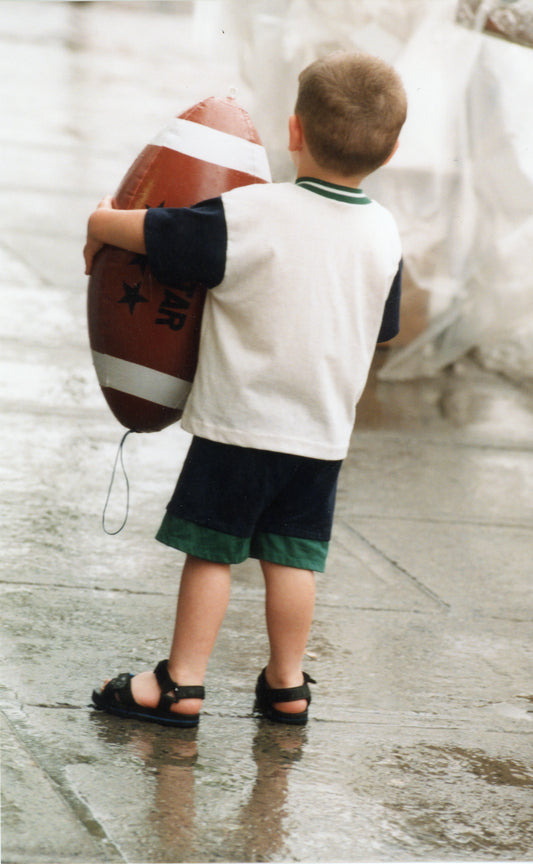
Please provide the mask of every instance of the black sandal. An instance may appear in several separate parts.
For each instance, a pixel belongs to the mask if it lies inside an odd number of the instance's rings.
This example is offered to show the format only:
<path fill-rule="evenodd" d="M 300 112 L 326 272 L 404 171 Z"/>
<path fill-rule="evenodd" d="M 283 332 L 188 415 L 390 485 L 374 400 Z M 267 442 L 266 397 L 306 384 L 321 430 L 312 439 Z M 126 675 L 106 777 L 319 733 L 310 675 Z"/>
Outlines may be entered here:
<path fill-rule="evenodd" d="M 199 714 L 192 715 L 180 714 L 171 710 L 171 706 L 183 699 L 194 698 L 205 699 L 205 687 L 196 685 L 182 686 L 175 683 L 170 677 L 168 670 L 168 660 L 163 660 L 156 667 L 154 671 L 161 691 L 161 696 L 157 707 L 151 708 L 139 705 L 133 697 L 131 690 L 131 680 L 134 676 L 129 673 L 123 673 L 109 681 L 101 690 L 93 690 L 92 699 L 96 708 L 118 716 L 185 728 L 197 726 L 199 722 Z"/>
<path fill-rule="evenodd" d="M 255 696 L 254 712 L 261 714 L 265 718 L 278 723 L 286 723 L 296 725 L 306 725 L 308 718 L 308 712 L 307 708 L 302 712 L 293 713 L 283 712 L 275 708 L 273 703 L 292 702 L 306 699 L 308 707 L 311 701 L 311 692 L 308 684 L 317 682 L 304 671 L 304 683 L 297 687 L 277 689 L 271 688 L 266 679 L 265 669 L 263 669 L 257 680 Z"/>

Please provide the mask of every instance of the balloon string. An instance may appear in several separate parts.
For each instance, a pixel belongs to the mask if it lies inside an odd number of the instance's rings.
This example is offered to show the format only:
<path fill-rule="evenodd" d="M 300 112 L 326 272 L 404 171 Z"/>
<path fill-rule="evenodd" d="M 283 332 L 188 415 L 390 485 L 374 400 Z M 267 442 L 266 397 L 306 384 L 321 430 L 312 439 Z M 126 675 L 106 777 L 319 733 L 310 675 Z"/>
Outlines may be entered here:
<path fill-rule="evenodd" d="M 125 468 L 123 458 L 123 450 L 125 441 L 129 434 L 135 430 L 129 429 L 123 436 L 121 440 L 116 454 L 110 482 L 102 515 L 102 527 L 105 533 L 109 535 L 116 535 L 121 532 L 126 525 L 129 513 L 129 480 Z M 116 473 L 117 465 L 119 458 L 126 486 L 126 509 L 124 518 L 120 527 L 116 530 L 108 530 L 106 523 L 106 514 Z"/>

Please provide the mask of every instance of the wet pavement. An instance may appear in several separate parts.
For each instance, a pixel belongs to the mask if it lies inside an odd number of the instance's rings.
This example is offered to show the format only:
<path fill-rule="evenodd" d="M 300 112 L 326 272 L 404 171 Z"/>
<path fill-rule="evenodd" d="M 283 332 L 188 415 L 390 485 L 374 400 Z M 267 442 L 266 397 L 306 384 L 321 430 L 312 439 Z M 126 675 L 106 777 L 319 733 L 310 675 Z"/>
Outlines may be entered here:
<path fill-rule="evenodd" d="M 533 860 L 533 532 L 533 388 L 516 386 L 466 360 L 434 380 L 393 383 L 382 381 L 375 374 L 386 352 L 379 352 L 341 479 L 335 530 L 327 573 L 318 577 L 318 601 L 306 668 L 316 679 L 309 725 L 303 730 L 272 726 L 251 717 L 254 683 L 266 653 L 261 578 L 253 561 L 235 568 L 231 605 L 208 672 L 205 708 L 198 731 L 176 731 L 104 716 L 88 708 L 90 692 L 108 673 L 149 668 L 166 654 L 182 557 L 152 539 L 190 439 L 176 426 L 159 433 L 128 437 L 124 452 L 131 493 L 128 526 L 117 536 L 107 536 L 99 524 L 121 429 L 105 406 L 91 365 L 85 325 L 85 289 L 81 252 L 86 216 L 100 195 L 114 188 L 138 150 L 170 116 L 200 99 L 240 84 L 236 62 L 221 51 L 205 60 L 191 4 L 0 3 L 1 128 L 0 199 L 2 466 L 1 516 L 4 536 L 1 563 L 4 662 L 2 672 L 3 862 L 70 862 Z M 119 475 L 107 516 L 109 527 L 119 526 L 124 513 L 125 488 Z"/>

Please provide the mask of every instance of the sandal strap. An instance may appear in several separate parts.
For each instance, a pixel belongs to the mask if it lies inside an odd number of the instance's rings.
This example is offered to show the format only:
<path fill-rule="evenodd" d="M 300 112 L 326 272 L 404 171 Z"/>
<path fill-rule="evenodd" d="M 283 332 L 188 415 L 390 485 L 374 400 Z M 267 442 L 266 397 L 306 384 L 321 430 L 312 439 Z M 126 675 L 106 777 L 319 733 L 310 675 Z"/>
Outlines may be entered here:
<path fill-rule="evenodd" d="M 154 670 L 155 675 L 162 694 L 159 706 L 164 707 L 178 702 L 183 699 L 194 698 L 205 699 L 205 687 L 198 685 L 179 685 L 172 680 L 168 672 L 168 660 L 161 660 Z"/>
<path fill-rule="evenodd" d="M 310 702 L 310 692 L 308 686 L 309 683 L 316 684 L 316 681 L 307 673 L 303 671 L 304 680 L 303 684 L 295 687 L 287 688 L 271 688 L 267 681 L 263 670 L 264 681 L 270 704 L 282 702 L 291 702 L 306 699 Z"/>
<path fill-rule="evenodd" d="M 131 689 L 131 683 L 132 675 L 128 673 L 122 673 L 107 682 L 101 692 L 114 703 L 124 706 L 132 707 L 137 705 L 133 697 Z"/>

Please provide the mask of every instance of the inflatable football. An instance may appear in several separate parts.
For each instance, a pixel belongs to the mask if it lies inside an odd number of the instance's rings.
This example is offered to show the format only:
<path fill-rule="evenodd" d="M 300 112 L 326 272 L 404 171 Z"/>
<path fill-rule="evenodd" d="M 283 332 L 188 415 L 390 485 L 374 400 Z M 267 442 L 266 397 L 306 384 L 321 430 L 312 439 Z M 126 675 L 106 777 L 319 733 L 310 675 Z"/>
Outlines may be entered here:
<path fill-rule="evenodd" d="M 107 246 L 96 255 L 88 289 L 88 325 L 93 361 L 102 391 L 115 417 L 127 428 L 139 432 L 158 431 L 180 418 L 195 373 L 201 319 L 206 290 L 201 284 L 161 285 L 151 274 L 145 257 Z M 190 206 L 236 187 L 271 180 L 266 153 L 246 111 L 231 97 L 225 99 L 212 97 L 199 103 L 177 117 L 144 148 L 123 179 L 114 198 L 114 205 L 121 209 Z"/>

